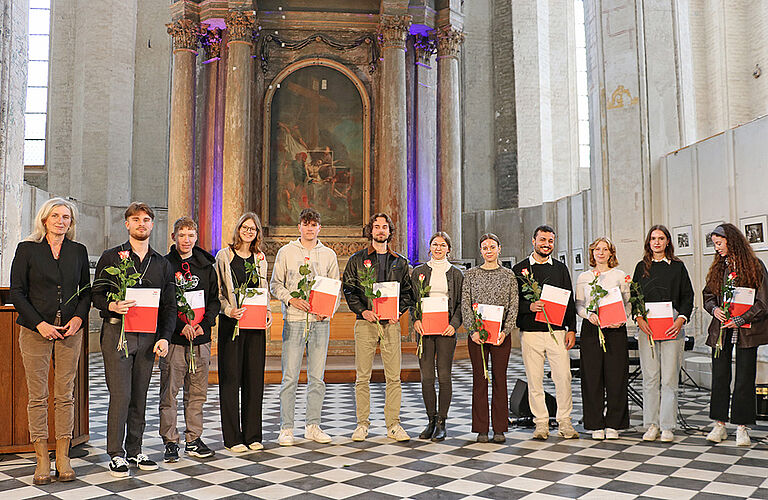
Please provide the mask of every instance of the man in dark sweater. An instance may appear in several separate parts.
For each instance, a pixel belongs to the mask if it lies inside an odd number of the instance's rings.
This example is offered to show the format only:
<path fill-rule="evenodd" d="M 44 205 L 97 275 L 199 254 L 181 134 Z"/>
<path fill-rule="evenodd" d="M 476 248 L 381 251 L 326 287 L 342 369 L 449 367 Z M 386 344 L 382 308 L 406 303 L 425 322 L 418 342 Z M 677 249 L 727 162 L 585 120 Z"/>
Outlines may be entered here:
<path fill-rule="evenodd" d="M 185 445 L 185 454 L 206 459 L 214 454 L 202 441 L 203 421 L 203 406 L 207 398 L 208 376 L 211 352 L 211 328 L 215 325 L 220 306 L 217 275 L 214 265 L 215 257 L 197 246 L 197 223 L 189 217 L 184 216 L 174 223 L 172 237 L 174 243 L 166 257 L 173 267 L 177 282 L 186 284 L 185 291 L 203 295 L 204 311 L 196 312 L 191 319 L 179 311 L 167 356 L 160 359 L 161 380 L 159 409 L 160 413 L 160 433 L 165 445 L 164 461 L 175 462 L 179 459 L 179 433 L 177 427 L 177 397 L 180 387 L 184 387 Z"/>
<path fill-rule="evenodd" d="M 169 262 L 149 246 L 149 237 L 153 228 L 154 214 L 151 208 L 143 203 L 134 202 L 125 210 L 125 225 L 129 235 L 129 241 L 114 248 L 104 251 L 97 264 L 92 295 L 93 305 L 98 309 L 103 320 L 100 339 L 107 385 L 110 396 L 107 419 L 107 452 L 110 456 L 109 471 L 115 477 L 127 477 L 129 473 L 128 464 L 143 470 L 157 470 L 157 464 L 141 451 L 142 441 L 145 424 L 145 411 L 147 395 L 156 353 L 162 358 L 166 356 L 176 320 L 176 306 L 173 271 Z M 125 346 L 121 345 L 121 326 L 128 311 L 136 302 L 132 300 L 111 300 L 109 292 L 115 292 L 119 287 L 114 275 L 106 270 L 111 267 L 117 267 L 123 259 L 130 259 L 133 265 L 127 269 L 129 274 L 135 273 L 139 276 L 130 288 L 151 288 L 160 290 L 156 332 L 152 333 L 140 333 L 125 331 Z"/>
<path fill-rule="evenodd" d="M 567 439 L 579 437 L 571 422 L 572 401 L 570 363 L 568 350 L 575 345 L 576 315 L 573 293 L 570 295 L 562 327 L 554 325 L 554 339 L 548 332 L 547 323 L 536 321 L 535 315 L 545 307 L 541 300 L 533 302 L 526 299 L 522 288 L 523 280 L 518 278 L 519 296 L 519 305 L 517 324 L 521 332 L 522 354 L 527 377 L 529 402 L 536 427 L 533 435 L 533 439 L 547 439 L 549 435 L 549 414 L 546 405 L 543 384 L 545 356 L 548 359 L 556 389 L 557 409 L 557 419 L 559 426 L 559 435 Z M 552 258 L 556 236 L 553 228 L 543 224 L 535 230 L 532 241 L 533 251 L 530 256 L 514 266 L 513 270 L 517 276 L 530 275 L 542 288 L 545 284 L 572 291 L 572 282 L 567 266 L 558 260 Z"/>

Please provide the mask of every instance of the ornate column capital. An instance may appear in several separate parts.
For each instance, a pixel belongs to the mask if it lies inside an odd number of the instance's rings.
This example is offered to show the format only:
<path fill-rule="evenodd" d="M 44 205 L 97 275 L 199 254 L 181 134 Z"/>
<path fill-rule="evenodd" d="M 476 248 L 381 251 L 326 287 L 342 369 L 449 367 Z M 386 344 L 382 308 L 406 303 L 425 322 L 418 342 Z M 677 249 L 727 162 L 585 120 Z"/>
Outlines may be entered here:
<path fill-rule="evenodd" d="M 465 36 L 463 32 L 448 25 L 436 29 L 437 45 L 437 57 L 439 58 L 450 57 L 457 58 L 458 56 L 460 46 L 464 40 Z"/>
<path fill-rule="evenodd" d="M 383 14 L 380 16 L 379 31 L 379 38 L 383 48 L 394 48 L 405 49 L 405 42 L 412 20 L 412 16 L 408 15 L 389 15 Z"/>
<path fill-rule="evenodd" d="M 206 61 L 209 61 L 220 58 L 221 53 L 222 31 L 220 28 L 208 28 L 207 25 L 202 25 L 203 29 L 201 36 L 201 43 L 205 51 L 205 57 Z"/>
<path fill-rule="evenodd" d="M 252 43 L 253 39 L 253 30 L 255 19 L 253 12 L 246 12 L 242 11 L 230 10 L 227 15 L 226 21 L 226 25 L 229 37 L 229 42 L 237 41 L 242 42 Z"/>
<path fill-rule="evenodd" d="M 432 57 L 435 53 L 437 49 L 437 43 L 434 37 L 417 34 L 418 35 L 414 35 L 414 45 L 416 57 L 416 61 L 421 64 L 429 65 Z"/>
<path fill-rule="evenodd" d="M 190 19 L 182 18 L 171 24 L 166 24 L 168 34 L 172 35 L 173 41 L 173 46 L 174 50 L 187 50 L 197 52 L 198 40 L 200 33 L 200 27 L 198 23 Z"/>

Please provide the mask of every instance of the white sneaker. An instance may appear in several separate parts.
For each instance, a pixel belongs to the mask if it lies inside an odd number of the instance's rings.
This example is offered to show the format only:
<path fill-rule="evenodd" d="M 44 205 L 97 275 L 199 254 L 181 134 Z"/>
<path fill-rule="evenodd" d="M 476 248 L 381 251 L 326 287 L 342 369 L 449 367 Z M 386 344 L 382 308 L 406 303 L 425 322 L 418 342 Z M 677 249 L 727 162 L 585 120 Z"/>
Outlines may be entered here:
<path fill-rule="evenodd" d="M 241 443 L 242 444 L 238 444 L 231 447 L 227 447 L 225 448 L 234 453 L 243 453 L 248 451 L 248 447 Z"/>
<path fill-rule="evenodd" d="M 660 431 L 659 427 L 655 424 L 651 424 L 646 431 L 642 437 L 643 441 L 655 441 L 659 437 Z"/>
<path fill-rule="evenodd" d="M 331 443 L 332 439 L 329 435 L 322 431 L 318 424 L 311 424 L 305 427 L 305 438 L 309 440 L 314 441 L 321 444 L 326 444 Z"/>
<path fill-rule="evenodd" d="M 706 438 L 709 441 L 715 443 L 719 443 L 727 438 L 727 431 L 724 423 L 716 421 L 713 425 L 712 429 Z"/>
<path fill-rule="evenodd" d="M 253 451 L 259 451 L 264 449 L 264 447 L 262 443 L 258 442 L 253 442 L 248 445 L 248 448 Z"/>
<path fill-rule="evenodd" d="M 358 442 L 364 441 L 368 434 L 368 427 L 362 424 L 358 424 L 355 430 L 352 435 L 351 440 Z"/>
<path fill-rule="evenodd" d="M 605 430 L 601 429 L 599 430 L 593 430 L 591 434 L 592 434 L 592 439 L 597 440 L 603 440 L 606 438 L 606 434 Z"/>
<path fill-rule="evenodd" d="M 409 435 L 406 432 L 399 424 L 395 424 L 388 428 L 387 433 L 387 437 L 395 440 L 399 442 L 409 441 L 410 439 Z"/>
<path fill-rule="evenodd" d="M 673 442 L 674 440 L 674 434 L 672 430 L 663 430 L 661 433 L 661 442 Z"/>
<path fill-rule="evenodd" d="M 619 437 L 619 432 L 615 429 L 610 428 L 606 428 L 605 431 L 605 438 L 608 439 L 612 440 L 620 438 Z"/>
<path fill-rule="evenodd" d="M 294 441 L 293 430 L 292 428 L 281 429 L 278 439 L 278 444 L 281 446 L 290 446 L 294 445 Z"/>
<path fill-rule="evenodd" d="M 736 442 L 737 446 L 751 446 L 751 441 L 748 432 L 749 429 L 743 425 L 738 425 L 736 433 Z"/>

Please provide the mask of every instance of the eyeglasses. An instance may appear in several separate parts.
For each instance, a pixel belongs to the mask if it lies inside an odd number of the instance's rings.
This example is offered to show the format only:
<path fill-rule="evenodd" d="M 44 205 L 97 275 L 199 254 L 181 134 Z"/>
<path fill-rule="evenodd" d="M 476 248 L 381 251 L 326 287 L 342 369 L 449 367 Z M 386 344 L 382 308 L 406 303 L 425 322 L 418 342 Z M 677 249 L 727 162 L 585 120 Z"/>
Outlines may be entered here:
<path fill-rule="evenodd" d="M 247 233 L 251 233 L 251 234 L 259 232 L 257 231 L 259 230 L 255 227 L 249 226 L 244 226 L 244 225 L 240 227 L 241 230 Z"/>

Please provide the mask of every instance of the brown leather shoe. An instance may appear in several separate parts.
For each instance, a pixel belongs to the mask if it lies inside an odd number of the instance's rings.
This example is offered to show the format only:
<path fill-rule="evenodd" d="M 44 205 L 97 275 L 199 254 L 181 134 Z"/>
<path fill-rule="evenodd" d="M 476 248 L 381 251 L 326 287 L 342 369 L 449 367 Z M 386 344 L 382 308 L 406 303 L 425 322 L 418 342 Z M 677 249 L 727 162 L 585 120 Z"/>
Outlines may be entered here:
<path fill-rule="evenodd" d="M 70 443 L 70 438 L 59 438 L 56 442 L 56 454 L 55 465 L 57 472 L 59 481 L 67 482 L 68 481 L 74 481 L 76 476 L 74 471 L 71 466 L 69 457 Z"/>
<path fill-rule="evenodd" d="M 43 485 L 51 483 L 50 470 L 50 460 L 48 448 L 47 439 L 39 439 L 34 442 L 34 446 L 36 458 L 36 466 L 33 478 L 33 485 Z"/>

